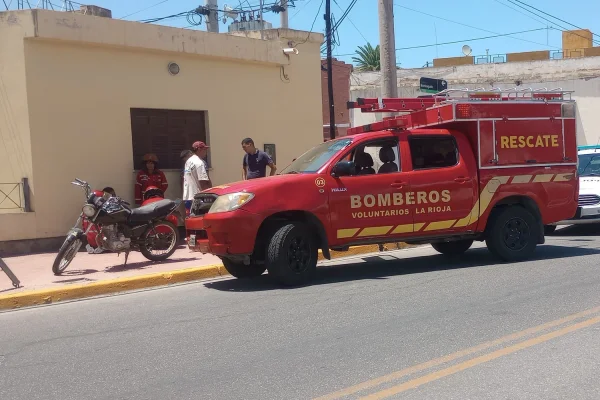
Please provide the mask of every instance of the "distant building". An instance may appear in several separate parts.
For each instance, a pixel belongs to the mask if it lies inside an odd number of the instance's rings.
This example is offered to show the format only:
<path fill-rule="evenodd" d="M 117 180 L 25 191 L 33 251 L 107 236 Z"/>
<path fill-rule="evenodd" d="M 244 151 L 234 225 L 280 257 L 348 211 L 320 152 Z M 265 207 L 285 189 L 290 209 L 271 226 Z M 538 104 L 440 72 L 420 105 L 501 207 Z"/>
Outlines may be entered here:
<path fill-rule="evenodd" d="M 337 59 L 333 58 L 332 63 L 333 69 L 332 73 L 333 79 L 334 108 L 336 113 L 335 116 L 335 121 L 337 129 L 336 136 L 345 136 L 350 123 L 350 115 L 347 107 L 347 103 L 350 99 L 350 77 L 353 70 L 353 66 Z M 322 96 L 323 118 L 323 133 L 324 139 L 330 139 L 330 121 L 328 89 L 327 60 L 321 60 L 321 74 Z"/>

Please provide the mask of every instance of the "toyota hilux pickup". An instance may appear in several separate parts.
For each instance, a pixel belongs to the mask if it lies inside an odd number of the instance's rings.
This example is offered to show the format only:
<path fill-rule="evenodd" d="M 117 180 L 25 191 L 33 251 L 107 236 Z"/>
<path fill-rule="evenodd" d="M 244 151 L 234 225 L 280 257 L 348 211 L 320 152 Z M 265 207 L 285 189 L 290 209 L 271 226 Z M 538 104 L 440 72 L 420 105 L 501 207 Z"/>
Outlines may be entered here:
<path fill-rule="evenodd" d="M 186 225 L 188 247 L 192 250 L 219 256 L 228 272 L 236 278 L 254 277 L 266 272 L 284 286 L 308 283 L 315 275 L 319 249 L 328 260 L 331 250 L 345 251 L 351 246 L 400 242 L 419 244 L 428 243 L 439 253 L 456 256 L 466 252 L 475 241 L 484 241 L 492 254 L 504 261 L 518 261 L 531 256 L 537 246 L 545 241 L 544 226 L 573 216 L 577 209 L 578 195 L 576 121 L 575 103 L 568 92 L 541 90 L 494 90 L 486 92 L 450 89 L 428 98 L 358 99 L 347 106 L 365 112 L 392 113 L 381 121 L 349 129 L 347 136 L 324 142 L 305 152 L 275 176 L 215 186 L 196 195 Z"/>

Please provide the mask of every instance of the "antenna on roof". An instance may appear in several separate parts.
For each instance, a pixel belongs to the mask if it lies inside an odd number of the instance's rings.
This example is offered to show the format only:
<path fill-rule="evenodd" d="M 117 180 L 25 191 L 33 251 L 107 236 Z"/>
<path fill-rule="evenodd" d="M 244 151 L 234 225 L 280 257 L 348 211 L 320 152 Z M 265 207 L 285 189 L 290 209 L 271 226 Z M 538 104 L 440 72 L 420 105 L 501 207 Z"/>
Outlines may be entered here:
<path fill-rule="evenodd" d="M 470 46 L 468 45 L 463 45 L 462 48 L 462 53 L 466 56 L 470 56 L 472 52 L 472 50 Z"/>

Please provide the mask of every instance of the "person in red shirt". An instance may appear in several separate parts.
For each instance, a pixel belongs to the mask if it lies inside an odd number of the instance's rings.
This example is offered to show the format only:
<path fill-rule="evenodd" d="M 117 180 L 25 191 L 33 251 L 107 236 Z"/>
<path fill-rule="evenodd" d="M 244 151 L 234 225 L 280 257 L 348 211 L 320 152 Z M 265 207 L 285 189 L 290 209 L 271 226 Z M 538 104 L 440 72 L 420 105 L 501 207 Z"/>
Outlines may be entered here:
<path fill-rule="evenodd" d="M 156 155 L 150 152 L 143 157 L 143 167 L 138 173 L 136 178 L 135 193 L 135 204 L 140 206 L 143 201 L 143 194 L 149 186 L 154 186 L 160 189 L 165 193 L 168 187 L 168 183 L 164 173 L 158 169 L 158 159 Z"/>

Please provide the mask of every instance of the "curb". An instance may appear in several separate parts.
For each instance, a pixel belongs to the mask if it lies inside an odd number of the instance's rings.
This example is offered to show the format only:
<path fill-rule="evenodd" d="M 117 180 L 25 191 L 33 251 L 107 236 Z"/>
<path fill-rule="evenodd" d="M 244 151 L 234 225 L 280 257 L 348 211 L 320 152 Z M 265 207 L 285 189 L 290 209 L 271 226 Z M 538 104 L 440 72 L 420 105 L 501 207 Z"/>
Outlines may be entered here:
<path fill-rule="evenodd" d="M 4 310 L 55 303 L 63 301 L 116 293 L 191 281 L 230 275 L 221 263 L 197 268 L 191 268 L 167 272 L 115 279 L 79 285 L 68 285 L 55 288 L 27 291 L 0 296 L 0 310 Z M 334 259 L 379 252 L 379 245 L 353 246 L 346 252 L 331 251 L 331 258 Z M 403 243 L 395 243 L 391 245 L 385 245 L 384 250 L 394 250 L 409 247 Z M 317 260 L 321 261 L 325 260 L 320 250 Z"/>

